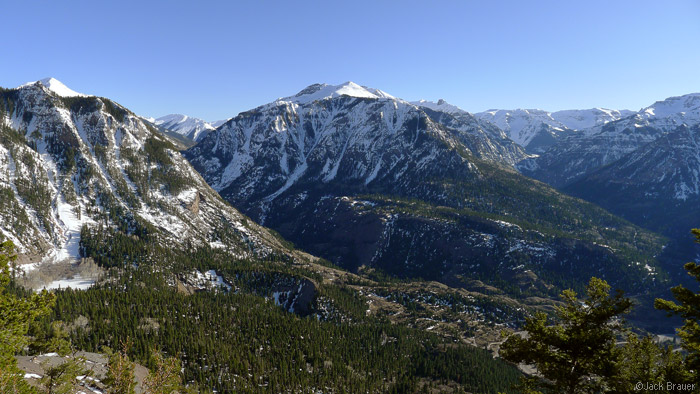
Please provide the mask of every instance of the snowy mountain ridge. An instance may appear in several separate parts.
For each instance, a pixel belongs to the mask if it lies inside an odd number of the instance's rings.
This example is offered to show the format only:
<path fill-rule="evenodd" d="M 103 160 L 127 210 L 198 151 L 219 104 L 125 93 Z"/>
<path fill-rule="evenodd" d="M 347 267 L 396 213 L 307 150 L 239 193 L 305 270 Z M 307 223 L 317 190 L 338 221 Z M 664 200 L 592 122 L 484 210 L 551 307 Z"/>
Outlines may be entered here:
<path fill-rule="evenodd" d="M 240 113 L 183 154 L 222 197 L 254 219 L 273 228 L 300 247 L 352 271 L 362 266 L 379 268 L 391 274 L 457 283 L 459 276 L 469 277 L 477 271 L 492 278 L 524 275 L 522 270 L 564 271 L 573 276 L 591 268 L 576 264 L 583 249 L 601 264 L 600 269 L 625 263 L 609 249 L 579 239 L 580 233 L 572 233 L 569 240 L 539 238 L 543 233 L 531 233 L 510 222 L 515 220 L 547 222 L 563 211 L 572 213 L 563 216 L 586 222 L 606 222 L 589 230 L 596 232 L 617 226 L 615 218 L 517 173 L 511 165 L 529 156 L 499 128 L 445 103 L 407 102 L 356 84 L 336 86 L 316 84 L 302 90 L 299 94 Z M 516 262 L 521 252 L 535 264 L 527 267 Z M 579 232 L 579 225 L 556 223 L 557 227 Z M 638 279 L 649 273 L 625 266 Z M 496 221 L 483 219 L 484 214 L 502 217 Z M 538 286 L 528 278 L 523 286 Z"/>
<path fill-rule="evenodd" d="M 195 141 L 200 141 L 208 133 L 216 128 L 212 123 L 196 118 L 181 114 L 171 114 L 153 119 L 153 123 L 166 129 L 177 133 Z M 225 121 L 214 122 L 219 125 L 224 123 Z"/>
<path fill-rule="evenodd" d="M 81 231 L 84 227 L 117 228 L 127 231 L 148 227 L 164 239 L 181 244 L 186 241 L 226 249 L 239 256 L 264 255 L 283 248 L 275 237 L 222 201 L 173 146 L 152 127 L 123 107 L 106 99 L 90 96 L 62 96 L 41 82 L 7 90 L 0 90 L 0 170 L 0 233 L 14 242 L 22 255 L 35 262 L 47 263 L 79 259 Z M 66 86 L 52 81 L 52 87 Z"/>
<path fill-rule="evenodd" d="M 491 110 L 475 114 L 477 118 L 493 123 L 503 130 L 516 142 L 534 152 L 541 153 L 558 139 L 569 134 L 573 131 L 577 131 L 605 124 L 633 113 L 627 110 L 612 110 L 601 108 L 594 108 L 585 110 L 566 110 L 551 112 L 537 109 Z"/>
<path fill-rule="evenodd" d="M 436 102 L 425 100 L 413 101 L 409 103 L 417 106 L 431 109 L 435 111 L 439 111 L 444 112 L 451 114 L 456 114 L 469 113 L 454 105 L 447 103 L 444 99 L 440 99 Z"/>
<path fill-rule="evenodd" d="M 490 110 L 473 114 L 479 121 L 488 122 L 503 130 L 510 139 L 522 146 L 530 153 L 541 153 L 558 139 L 575 131 L 603 124 L 634 113 L 625 109 L 621 111 L 601 108 L 594 108 L 586 110 L 566 110 L 551 112 L 538 109 Z M 472 114 L 454 105 L 448 103 L 441 99 L 436 102 L 425 100 L 414 101 L 410 104 L 455 115 Z"/>
<path fill-rule="evenodd" d="M 68 87 L 57 79 L 49 77 L 39 80 L 40 81 L 29 82 L 21 86 L 22 87 L 33 85 L 38 83 L 44 86 L 53 92 L 62 97 L 87 97 L 88 95 L 76 92 Z"/>
<path fill-rule="evenodd" d="M 382 98 L 391 99 L 395 99 L 394 97 L 380 90 L 361 86 L 353 82 L 349 81 L 338 85 L 321 84 L 317 83 L 309 86 L 293 96 L 286 97 L 277 99 L 272 105 L 277 105 L 283 102 L 287 102 L 299 104 L 307 104 L 315 101 L 343 96 L 378 99 Z"/>
<path fill-rule="evenodd" d="M 498 139 L 493 136 L 498 130 L 485 130 L 475 118 L 461 120 L 450 117 L 448 126 L 433 119 L 418 107 L 376 89 L 366 88 L 350 82 L 340 85 L 315 84 L 304 89 L 297 94 L 240 114 L 203 139 L 201 143 L 188 153 L 189 158 L 217 191 L 238 187 L 237 192 L 247 195 L 260 193 L 267 189 L 267 198 L 273 199 L 303 178 L 329 182 L 341 174 L 354 182 L 359 181 L 368 185 L 390 171 L 397 177 L 409 169 L 413 156 L 437 154 L 428 152 L 410 151 L 410 146 L 415 144 L 427 134 L 443 140 L 448 146 L 460 145 L 476 156 L 505 164 L 512 165 L 526 156 L 522 149 L 506 138 Z M 405 140 L 397 138 L 398 134 L 410 133 L 412 138 Z M 248 178 L 243 174 L 254 175 L 255 182 Z M 247 178 L 245 185 L 237 183 Z"/>
<path fill-rule="evenodd" d="M 691 93 L 686 95 L 670 97 L 664 100 L 658 101 L 653 104 L 623 118 L 608 126 L 600 125 L 586 129 L 584 134 L 591 135 L 605 133 L 609 135 L 622 133 L 624 130 L 645 127 L 652 127 L 662 132 L 667 132 L 681 125 L 692 126 L 696 124 L 700 124 L 700 93 Z"/>
<path fill-rule="evenodd" d="M 528 159 L 518 164 L 518 168 L 525 174 L 536 178 L 556 186 L 565 186 L 601 167 L 609 164 L 633 152 L 684 125 L 692 128 L 700 123 L 700 94 L 695 93 L 665 99 L 657 102 L 631 115 L 585 129 L 559 141 L 538 157 Z"/>

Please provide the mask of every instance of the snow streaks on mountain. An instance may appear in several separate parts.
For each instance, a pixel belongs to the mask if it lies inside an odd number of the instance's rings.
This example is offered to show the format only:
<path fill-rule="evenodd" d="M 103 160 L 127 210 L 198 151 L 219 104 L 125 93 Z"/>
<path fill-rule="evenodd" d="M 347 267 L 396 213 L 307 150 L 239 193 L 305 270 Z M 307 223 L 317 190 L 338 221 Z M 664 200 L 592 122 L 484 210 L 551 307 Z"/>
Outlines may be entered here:
<path fill-rule="evenodd" d="M 272 200 L 301 179 L 329 182 L 337 177 L 366 185 L 378 181 L 377 177 L 391 177 L 399 184 L 427 167 L 435 164 L 434 157 L 442 144 L 453 147 L 460 146 L 476 156 L 512 165 L 525 156 L 521 149 L 507 139 L 495 140 L 472 118 L 469 123 L 454 118 L 447 127 L 433 119 L 417 107 L 378 90 L 363 88 L 351 82 L 337 86 L 316 84 L 308 87 L 295 96 L 285 98 L 241 114 L 227 122 L 187 154 L 198 169 L 204 174 L 215 189 L 225 194 L 227 187 L 248 196 L 256 194 Z M 202 156 L 203 151 L 212 155 Z"/>
<path fill-rule="evenodd" d="M 513 140 L 533 153 L 541 153 L 561 138 L 570 135 L 573 131 L 580 130 L 604 124 L 630 114 L 632 112 L 625 110 L 619 111 L 600 108 L 594 108 L 587 110 L 567 110 L 552 112 L 536 109 L 496 110 L 491 110 L 475 114 L 476 118 L 493 123 L 500 128 Z"/>
<path fill-rule="evenodd" d="M 68 93 L 60 82 L 52 79 L 12 89 L 0 89 L 0 191 L 3 195 L 0 225 L 1 234 L 15 242 L 22 255 L 35 261 L 57 261 L 80 258 L 81 230 L 86 226 L 90 228 L 116 228 L 126 232 L 143 231 L 161 234 L 163 242 L 203 244 L 225 248 L 240 256 L 263 255 L 282 248 L 278 240 L 225 203 L 205 182 L 164 136 L 125 108 L 107 99 Z"/>
<path fill-rule="evenodd" d="M 667 98 L 626 117 L 589 128 L 583 130 L 559 141 L 538 157 L 525 160 L 518 165 L 524 174 L 559 187 L 567 185 L 603 166 L 610 164 L 683 125 L 692 126 L 700 124 L 700 94 L 690 94 L 682 96 Z"/>
<path fill-rule="evenodd" d="M 219 121 L 211 123 L 201 119 L 195 118 L 180 114 L 171 114 L 151 120 L 156 125 L 162 127 L 170 131 L 175 132 L 188 138 L 194 141 L 200 141 L 211 131 L 226 121 Z"/>
<path fill-rule="evenodd" d="M 514 171 L 512 165 L 530 156 L 499 128 L 443 101 L 410 103 L 375 89 L 348 83 L 335 86 L 316 83 L 296 94 L 239 114 L 184 153 L 191 163 L 224 198 L 253 218 L 273 228 L 304 249 L 353 270 L 368 266 L 401 276 L 418 276 L 461 286 L 473 275 L 495 281 L 517 277 L 523 281 L 522 286 L 544 289 L 561 275 L 585 277 L 583 267 L 575 262 L 585 258 L 593 258 L 603 277 L 610 269 L 627 272 L 617 277 L 632 287 L 653 279 L 626 260 L 624 241 L 638 230 L 589 204 L 565 196 Z M 661 247 L 656 237 L 646 232 L 637 245 L 646 254 Z"/>

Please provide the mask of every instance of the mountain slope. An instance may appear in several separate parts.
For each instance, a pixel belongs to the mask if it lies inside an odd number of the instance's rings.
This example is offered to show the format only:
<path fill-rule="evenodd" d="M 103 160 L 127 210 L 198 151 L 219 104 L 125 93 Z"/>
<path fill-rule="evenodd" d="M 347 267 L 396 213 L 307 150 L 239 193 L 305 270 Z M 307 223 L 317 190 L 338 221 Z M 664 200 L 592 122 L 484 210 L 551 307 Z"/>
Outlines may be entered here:
<path fill-rule="evenodd" d="M 689 94 L 682 96 L 669 98 L 655 103 L 630 116 L 590 128 L 560 140 L 537 158 L 528 159 L 518 164 L 518 168 L 525 174 L 558 187 L 565 186 L 581 178 L 602 166 L 609 164 L 653 141 L 683 124 L 690 126 L 700 124 L 700 94 Z"/>
<path fill-rule="evenodd" d="M 414 172 L 427 171 L 423 167 L 436 165 L 431 158 L 445 144 L 464 148 L 473 155 L 506 164 L 512 164 L 526 155 L 509 140 L 504 147 L 486 133 L 477 122 L 467 123 L 451 117 L 452 127 L 448 128 L 418 108 L 401 100 L 394 99 L 384 93 L 376 94 L 353 83 L 347 83 L 330 89 L 328 85 L 312 85 L 295 96 L 283 99 L 241 114 L 220 127 L 220 131 L 205 139 L 186 154 L 216 190 L 235 189 L 249 197 L 272 199 L 303 178 L 328 182 L 337 177 L 351 179 L 353 183 L 369 185 L 380 175 L 397 179 Z M 417 166 L 413 162 L 415 157 L 426 157 Z"/>
<path fill-rule="evenodd" d="M 651 142 L 613 162 L 591 173 L 565 188 L 567 192 L 596 203 L 642 226 L 673 236 L 687 238 L 689 229 L 697 226 L 700 220 L 700 125 L 689 127 L 682 125 Z"/>
<path fill-rule="evenodd" d="M 516 151 L 509 150 L 514 144 L 506 138 L 502 144 L 500 129 L 487 127 L 468 114 L 460 116 L 413 105 L 377 90 L 345 84 L 339 86 L 313 85 L 292 96 L 237 115 L 184 154 L 223 197 L 255 219 L 275 229 L 301 247 L 350 269 L 386 271 L 395 275 L 433 279 L 457 286 L 476 286 L 476 278 L 515 291 L 546 292 L 555 287 L 585 282 L 593 272 L 627 288 L 639 289 L 661 277 L 651 256 L 660 250 L 660 239 L 591 205 L 563 195 L 508 168 Z"/>
<path fill-rule="evenodd" d="M 62 319 L 70 329 L 72 344 L 83 350 L 97 350 L 130 340 L 134 343 L 130 356 L 146 364 L 156 348 L 181 359 L 185 380 L 206 392 L 266 392 L 272 390 L 341 392 L 352 386 L 365 392 L 416 391 L 435 382 L 457 392 L 506 392 L 519 375 L 516 369 L 465 343 L 493 343 L 493 334 L 476 339 L 477 334 L 495 322 L 511 326 L 524 315 L 520 304 L 499 295 L 491 297 L 423 282 L 415 284 L 377 282 L 328 266 L 321 266 L 225 203 L 201 178 L 168 140 L 141 118 L 108 99 L 88 96 L 61 97 L 40 83 L 0 92 L 0 226 L 3 235 L 14 239 L 25 259 L 33 255 L 47 263 L 34 271 L 53 268 L 66 259 L 70 265 L 84 265 L 88 259 L 106 268 L 103 279 L 85 291 L 58 291 L 54 320 Z M 51 326 L 51 321 L 43 320 L 38 330 Z M 453 155 L 450 160 L 463 162 L 463 155 Z M 432 133 L 447 130 L 436 124 Z M 459 144 L 457 138 L 439 141 Z"/>
<path fill-rule="evenodd" d="M 480 157 L 496 162 L 500 162 L 513 165 L 527 157 L 523 149 L 511 140 L 501 129 L 489 122 L 480 120 L 470 113 L 439 99 L 437 103 L 422 100 L 412 103 L 420 108 L 436 122 L 452 130 L 454 135 L 464 144 L 473 151 L 481 152 Z"/>
<path fill-rule="evenodd" d="M 278 239 L 225 203 L 206 183 L 173 146 L 154 129 L 123 107 L 107 99 L 90 96 L 60 96 L 41 82 L 12 89 L 0 89 L 0 191 L 3 195 L 0 225 L 0 232 L 15 243 L 26 260 L 50 262 L 78 259 L 81 254 L 81 232 L 82 228 L 110 228 L 127 233 L 150 233 L 167 243 L 202 245 L 223 248 L 238 256 L 262 256 L 287 250 Z"/>

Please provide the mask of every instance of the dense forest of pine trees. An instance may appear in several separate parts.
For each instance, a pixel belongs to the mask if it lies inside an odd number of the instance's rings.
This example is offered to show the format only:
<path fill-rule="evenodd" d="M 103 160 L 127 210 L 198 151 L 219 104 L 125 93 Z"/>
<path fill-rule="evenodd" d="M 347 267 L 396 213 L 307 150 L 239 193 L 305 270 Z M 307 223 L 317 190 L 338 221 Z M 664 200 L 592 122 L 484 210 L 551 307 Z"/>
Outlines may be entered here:
<path fill-rule="evenodd" d="M 92 258 L 108 270 L 107 278 L 96 286 L 85 291 L 62 290 L 56 292 L 50 313 L 43 315 L 31 329 L 32 337 L 51 341 L 54 321 L 65 322 L 72 347 L 86 351 L 101 352 L 119 348 L 127 341 L 131 344 L 124 356 L 155 370 L 159 352 L 182 363 L 184 382 L 195 390 L 225 392 L 276 392 L 289 390 L 302 392 L 315 388 L 328 392 L 408 392 L 429 390 L 431 386 L 447 388 L 456 392 L 511 392 L 511 386 L 519 380 L 520 372 L 509 364 L 494 358 L 489 352 L 449 340 L 435 334 L 391 323 L 387 319 L 364 315 L 365 302 L 355 291 L 323 285 L 318 290 L 323 299 L 332 304 L 336 313 L 332 316 L 313 315 L 304 317 L 286 311 L 271 300 L 269 290 L 274 283 L 289 278 L 307 278 L 319 282 L 318 274 L 301 270 L 280 259 L 263 262 L 235 260 L 225 253 L 212 250 L 180 250 L 160 245 L 157 235 L 144 230 L 140 234 L 127 236 L 113 229 L 91 230 L 84 228 L 81 241 L 82 254 Z M 179 291 L 173 282 L 196 269 L 202 271 L 214 269 L 232 283 L 235 291 L 229 292 L 201 291 L 190 294 Z M 28 294 L 15 288 L 14 292 L 23 299 Z M 87 324 L 71 324 L 80 320 Z"/>
<path fill-rule="evenodd" d="M 495 358 L 489 352 L 458 343 L 441 336 L 390 322 L 387 318 L 363 315 L 364 300 L 352 289 L 319 286 L 319 292 L 338 312 L 334 318 L 318 314 L 302 317 L 284 310 L 269 298 L 269 289 L 278 281 L 296 277 L 319 281 L 318 274 L 307 272 L 283 260 L 257 261 L 237 260 L 221 251 L 165 247 L 147 228 L 128 236 L 115 229 L 83 229 L 81 243 L 82 253 L 107 269 L 107 278 L 86 291 L 65 290 L 34 295 L 13 285 L 8 270 L 14 256 L 11 243 L 5 241 L 0 258 L 0 307 L 4 312 L 0 327 L 5 342 L 0 347 L 0 388 L 14 387 L 19 394 L 35 392 L 19 376 L 12 360 L 15 354 L 70 348 L 110 354 L 110 381 L 116 386 L 130 380 L 129 364 L 135 360 L 154 371 L 148 379 L 164 379 L 171 383 L 172 392 L 187 390 L 226 392 L 302 392 L 313 389 L 329 392 L 429 392 L 434 388 L 456 392 L 580 392 L 634 392 L 633 381 L 666 379 L 685 386 L 670 392 L 697 392 L 698 370 L 698 293 L 681 286 L 673 289 L 679 304 L 659 299 L 656 306 L 687 319 L 681 331 L 682 354 L 631 334 L 620 320 L 632 304 L 620 294 L 611 296 L 606 282 L 593 278 L 582 302 L 572 290 L 563 292 L 564 302 L 554 317 L 542 314 L 528 318 L 524 328 L 531 334 L 526 339 L 511 335 L 501 350 L 506 360 L 534 364 L 543 375 L 524 379 L 522 386 L 516 386 L 522 375 L 514 366 Z M 199 291 L 189 294 L 173 284 L 192 271 L 214 270 L 232 283 L 234 291 Z M 68 363 L 54 374 L 59 377 L 76 375 L 80 369 Z M 693 262 L 686 265 L 688 272 L 700 281 L 700 267 Z M 41 384 L 60 385 L 49 372 Z M 127 392 L 134 387 L 126 382 Z M 700 231 L 693 231 L 700 241 Z M 182 373 L 174 373 L 181 365 Z"/>

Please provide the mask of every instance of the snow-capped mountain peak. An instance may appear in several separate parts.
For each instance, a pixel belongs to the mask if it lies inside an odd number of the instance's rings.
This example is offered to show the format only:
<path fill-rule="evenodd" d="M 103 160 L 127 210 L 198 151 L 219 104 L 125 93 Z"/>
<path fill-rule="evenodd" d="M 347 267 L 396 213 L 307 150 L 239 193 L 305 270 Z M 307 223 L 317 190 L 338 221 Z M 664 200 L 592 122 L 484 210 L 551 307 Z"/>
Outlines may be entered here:
<path fill-rule="evenodd" d="M 550 112 L 539 109 L 491 110 L 474 114 L 477 118 L 493 123 L 506 132 L 511 139 L 523 146 L 533 153 L 541 153 L 562 136 L 576 131 L 587 130 L 595 127 L 599 128 L 608 123 L 634 114 L 634 112 L 626 110 L 613 110 L 602 108 L 594 108 L 582 110 L 566 110 Z"/>
<path fill-rule="evenodd" d="M 585 110 L 564 110 L 551 113 L 551 117 L 567 128 L 574 130 L 581 130 L 605 124 L 634 114 L 634 111 L 624 110 L 614 110 L 603 108 L 593 108 Z"/>
<path fill-rule="evenodd" d="M 379 98 L 396 99 L 387 93 L 380 90 L 361 86 L 353 82 L 349 81 L 339 85 L 314 84 L 307 87 L 295 95 L 279 99 L 275 102 L 293 102 L 299 104 L 305 104 L 320 100 L 342 96 L 347 96 L 363 98 L 368 98 L 381 99 Z"/>
<path fill-rule="evenodd" d="M 118 227 L 122 231 L 133 231 L 141 226 L 147 226 L 169 242 L 192 240 L 202 245 L 226 248 L 241 254 L 266 253 L 275 248 L 275 238 L 256 225 L 245 221 L 238 211 L 223 203 L 180 154 L 160 133 L 126 108 L 107 99 L 91 96 L 78 101 L 59 98 L 42 83 L 33 83 L 14 89 L 0 90 L 0 107 L 6 114 L 0 121 L 0 188 L 4 194 L 0 201 L 0 238 L 12 239 L 20 253 L 48 263 L 79 259 L 83 227 L 99 224 Z M 108 212 L 121 212 L 113 216 Z"/>
<path fill-rule="evenodd" d="M 195 141 L 199 141 L 209 132 L 215 129 L 215 126 L 208 122 L 200 119 L 181 114 L 170 114 L 158 118 L 153 121 L 154 124 L 187 137 Z"/>
<path fill-rule="evenodd" d="M 437 111 L 445 112 L 451 114 L 458 114 L 467 112 L 456 106 L 448 103 L 444 99 L 440 99 L 436 102 L 438 103 L 426 100 L 413 101 L 411 104 L 421 107 L 425 107 Z"/>
<path fill-rule="evenodd" d="M 670 97 L 664 100 L 656 102 L 650 106 L 642 109 L 640 112 L 641 116 L 645 118 L 662 117 L 680 117 L 676 114 L 680 114 L 682 118 L 686 118 L 690 117 L 693 122 L 700 120 L 700 93 L 692 93 L 681 96 Z"/>
<path fill-rule="evenodd" d="M 594 126 L 580 130 L 577 134 L 548 149 L 545 155 L 541 155 L 537 159 L 521 162 L 518 167 L 523 173 L 556 186 L 564 186 L 579 180 L 603 167 L 622 159 L 628 155 L 632 157 L 624 160 L 632 161 L 635 155 L 642 152 L 641 148 L 653 143 L 667 151 L 678 151 L 680 146 L 686 146 L 692 143 L 679 143 L 677 147 L 670 148 L 660 143 L 672 138 L 681 141 L 691 141 L 697 135 L 691 133 L 689 138 L 679 130 L 683 127 L 693 128 L 700 124 L 700 94 L 695 93 L 682 96 L 671 97 L 657 102 L 634 113 L 627 111 L 610 111 L 602 115 L 614 118 L 609 121 L 602 121 Z M 674 162 L 676 167 L 689 167 L 677 160 L 667 162 Z M 581 112 L 606 111 L 599 109 L 578 111 Z M 687 196 L 686 188 L 679 196 Z M 698 168 L 692 166 L 695 175 Z M 643 172 L 634 172 L 637 177 Z M 661 170 L 654 174 L 664 174 Z M 687 190 L 695 191 L 694 186 Z M 684 154 L 689 150 L 683 149 Z"/>
<path fill-rule="evenodd" d="M 77 92 L 69 88 L 64 84 L 60 81 L 54 78 L 50 77 L 49 78 L 45 78 L 38 81 L 30 82 L 23 85 L 22 86 L 32 85 L 38 82 L 45 87 L 58 95 L 62 97 L 87 97 L 88 95 Z"/>

